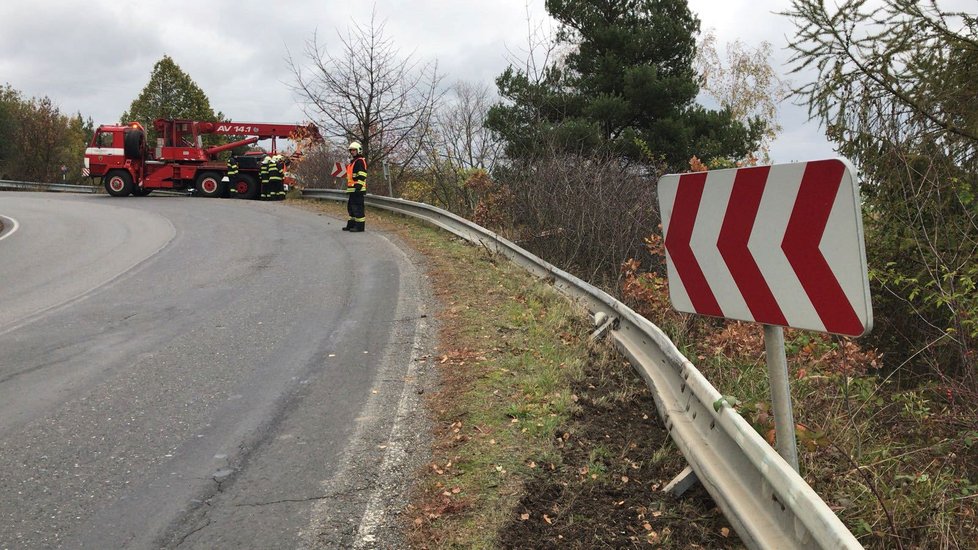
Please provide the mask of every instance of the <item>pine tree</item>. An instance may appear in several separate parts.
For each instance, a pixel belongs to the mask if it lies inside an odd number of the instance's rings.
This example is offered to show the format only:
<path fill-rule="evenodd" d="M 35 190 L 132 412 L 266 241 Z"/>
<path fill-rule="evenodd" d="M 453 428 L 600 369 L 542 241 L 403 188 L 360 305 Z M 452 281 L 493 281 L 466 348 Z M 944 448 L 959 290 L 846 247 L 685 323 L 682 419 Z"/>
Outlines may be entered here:
<path fill-rule="evenodd" d="M 206 94 L 169 56 L 165 55 L 155 64 L 148 83 L 137 98 L 131 103 L 129 110 L 122 114 L 120 123 L 124 124 L 134 121 L 140 122 L 148 132 L 153 133 L 153 120 L 160 118 L 173 118 L 206 121 L 218 121 L 224 118 L 222 112 L 215 113 Z"/>
<path fill-rule="evenodd" d="M 524 71 L 510 67 L 496 80 L 501 95 L 510 101 L 492 108 L 487 124 L 504 138 L 511 158 L 536 154 L 542 145 L 571 150 L 592 150 L 603 146 L 630 157 L 639 157 L 645 150 L 674 167 L 683 167 L 690 157 L 734 159 L 744 157 L 755 148 L 763 128 L 759 122 L 745 125 L 732 119 L 728 110 L 709 111 L 693 103 L 699 90 L 693 65 L 699 21 L 689 10 L 685 0 L 548 0 L 545 7 L 560 25 L 557 41 L 573 48 L 561 63 L 550 64 L 538 78 L 530 78 Z"/>

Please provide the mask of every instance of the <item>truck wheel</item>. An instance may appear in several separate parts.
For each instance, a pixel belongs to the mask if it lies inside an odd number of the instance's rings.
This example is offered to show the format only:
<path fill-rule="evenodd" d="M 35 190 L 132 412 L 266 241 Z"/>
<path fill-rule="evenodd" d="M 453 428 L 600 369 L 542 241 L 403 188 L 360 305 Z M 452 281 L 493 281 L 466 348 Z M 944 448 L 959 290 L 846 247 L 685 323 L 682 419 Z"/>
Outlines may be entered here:
<path fill-rule="evenodd" d="M 221 180 L 221 174 L 217 172 L 209 171 L 200 174 L 196 180 L 196 190 L 201 196 L 214 198 L 222 196 L 225 192 L 224 184 Z"/>
<path fill-rule="evenodd" d="M 235 197 L 252 200 L 257 198 L 260 192 L 260 187 L 255 177 L 250 174 L 240 174 L 232 181 L 232 185 L 236 189 Z"/>
<path fill-rule="evenodd" d="M 126 159 L 143 159 L 145 148 L 145 133 L 141 130 L 132 128 L 124 129 L 124 155 Z"/>
<path fill-rule="evenodd" d="M 128 172 L 122 171 L 114 171 L 103 177 L 103 184 L 106 190 L 111 196 L 122 197 L 127 196 L 132 193 L 133 187 L 132 177 Z"/>

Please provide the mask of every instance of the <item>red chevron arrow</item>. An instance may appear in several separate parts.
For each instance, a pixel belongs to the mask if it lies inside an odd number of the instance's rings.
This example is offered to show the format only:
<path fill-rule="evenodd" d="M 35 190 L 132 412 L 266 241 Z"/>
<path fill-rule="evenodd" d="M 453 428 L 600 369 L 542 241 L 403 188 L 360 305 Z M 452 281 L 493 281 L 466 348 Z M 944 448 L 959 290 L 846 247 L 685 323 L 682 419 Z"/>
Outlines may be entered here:
<path fill-rule="evenodd" d="M 845 170 L 845 165 L 839 160 L 812 161 L 807 164 L 781 246 L 782 250 L 828 332 L 857 336 L 863 334 L 864 328 L 819 247 L 836 196 Z"/>
<path fill-rule="evenodd" d="M 748 243 L 757 214 L 770 170 L 769 166 L 741 169 L 737 171 L 717 243 L 719 251 L 756 322 L 787 327 L 787 321 L 748 247 Z"/>
<path fill-rule="evenodd" d="M 669 255 L 696 312 L 700 314 L 715 316 L 723 315 L 718 303 L 691 249 L 690 242 L 694 224 L 704 189 L 707 176 L 705 172 L 681 175 L 678 185 L 674 207 L 665 242 L 665 248 Z"/>

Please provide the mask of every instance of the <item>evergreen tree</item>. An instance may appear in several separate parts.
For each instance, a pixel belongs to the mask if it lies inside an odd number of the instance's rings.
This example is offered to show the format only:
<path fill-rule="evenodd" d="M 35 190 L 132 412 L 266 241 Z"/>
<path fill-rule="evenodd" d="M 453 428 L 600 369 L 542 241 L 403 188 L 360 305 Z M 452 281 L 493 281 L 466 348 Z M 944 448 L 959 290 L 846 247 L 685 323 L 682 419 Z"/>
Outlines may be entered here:
<path fill-rule="evenodd" d="M 222 112 L 215 113 L 206 94 L 169 56 L 165 55 L 155 64 L 148 83 L 137 98 L 131 103 L 129 110 L 122 114 L 120 123 L 125 124 L 134 121 L 140 122 L 151 135 L 151 140 L 155 137 L 152 123 L 157 118 L 172 118 L 205 121 L 218 121 L 224 118 Z"/>
<path fill-rule="evenodd" d="M 646 152 L 676 168 L 683 166 L 693 154 L 703 158 L 742 158 L 755 149 L 764 125 L 757 119 L 745 125 L 734 120 L 728 110 L 710 111 L 693 103 L 699 90 L 693 65 L 699 21 L 689 10 L 685 0 L 548 0 L 545 7 L 561 26 L 557 37 L 560 43 L 574 47 L 561 64 L 552 63 L 536 79 L 511 66 L 496 80 L 501 95 L 511 103 L 493 106 L 486 123 L 507 142 L 507 154 L 515 158 L 540 153 L 540 147 L 553 145 L 566 150 L 591 150 L 604 146 L 632 158 Z"/>
<path fill-rule="evenodd" d="M 872 338 L 894 365 L 908 364 L 909 368 L 931 367 L 943 382 L 956 375 L 978 390 L 978 129 L 978 15 L 941 8 L 938 3 L 912 0 L 888 0 L 878 7 L 859 0 L 847 0 L 830 5 L 818 0 L 793 0 L 787 15 L 796 25 L 793 42 L 795 70 L 815 69 L 817 76 L 794 92 L 807 101 L 812 117 L 820 121 L 841 153 L 859 165 L 862 184 L 864 215 L 876 324 Z"/>

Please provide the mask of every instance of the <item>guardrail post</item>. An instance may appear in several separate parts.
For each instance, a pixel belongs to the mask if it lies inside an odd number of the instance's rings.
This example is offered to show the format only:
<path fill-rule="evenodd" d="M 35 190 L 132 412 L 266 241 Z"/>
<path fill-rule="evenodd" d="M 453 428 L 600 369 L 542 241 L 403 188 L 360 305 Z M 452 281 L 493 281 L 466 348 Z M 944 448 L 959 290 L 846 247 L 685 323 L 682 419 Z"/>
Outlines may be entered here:
<path fill-rule="evenodd" d="M 775 421 L 776 437 L 776 450 L 795 471 L 799 471 L 795 432 L 784 342 L 783 331 L 781 326 L 764 325 L 764 335 L 773 413 Z"/>
<path fill-rule="evenodd" d="M 696 474 L 693 470 L 691 466 L 687 465 L 681 472 L 662 489 L 663 492 L 671 492 L 674 496 L 679 497 L 696 484 L 699 480 Z"/>
<path fill-rule="evenodd" d="M 617 320 L 616 318 L 610 318 L 603 312 L 596 312 L 593 318 L 594 325 L 598 327 L 590 334 L 590 341 L 595 341 L 611 327 L 612 327 Z"/>

